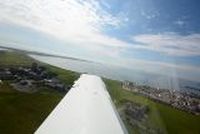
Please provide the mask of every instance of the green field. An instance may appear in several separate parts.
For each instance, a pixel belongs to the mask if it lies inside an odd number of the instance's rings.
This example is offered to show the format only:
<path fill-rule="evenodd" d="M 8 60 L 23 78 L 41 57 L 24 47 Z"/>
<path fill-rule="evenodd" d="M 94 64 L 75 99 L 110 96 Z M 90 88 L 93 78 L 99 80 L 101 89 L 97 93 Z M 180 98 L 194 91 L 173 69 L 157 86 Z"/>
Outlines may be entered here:
<path fill-rule="evenodd" d="M 34 60 L 24 55 L 17 52 L 12 52 L 0 51 L 0 67 L 3 66 L 1 67 L 5 67 L 7 66 L 9 67 L 14 66 L 12 67 L 21 66 L 30 66 Z"/>
<path fill-rule="evenodd" d="M 0 133 L 3 134 L 30 134 L 34 132 L 48 115 L 56 105 L 61 99 L 62 95 L 54 93 L 48 92 L 44 93 L 36 93 L 32 94 L 18 93 L 0 93 Z"/>
<path fill-rule="evenodd" d="M 45 88 L 40 89 L 37 93 L 22 93 L 15 90 L 9 85 L 9 82 L 4 81 L 0 86 L 0 134 L 32 134 L 40 125 L 43 121 L 59 102 L 63 98 L 64 94 L 51 89 Z M 31 58 L 22 54 L 15 52 L 0 52 L 0 67 L 2 68 L 6 67 L 29 66 L 34 62 L 37 62 Z M 67 71 L 62 69 L 38 62 L 40 64 L 46 67 L 48 71 L 56 74 L 59 79 L 63 81 L 67 84 L 72 85 L 74 80 L 76 80 L 79 76 L 79 74 L 71 71 Z"/>
<path fill-rule="evenodd" d="M 142 104 L 143 105 L 148 105 L 150 109 L 148 122 L 144 125 L 147 125 L 154 128 L 163 130 L 162 131 L 162 132 L 172 134 L 200 134 L 200 116 L 191 115 L 191 114 L 175 109 L 169 106 L 152 101 L 144 97 L 122 89 L 120 83 L 116 81 L 105 79 L 105 83 L 110 94 L 113 100 L 117 107 L 118 108 L 120 108 L 123 104 L 127 100 Z M 129 133 L 133 134 L 137 133 L 137 128 L 133 128 L 130 126 L 125 122 L 126 125 L 129 131 Z"/>
<path fill-rule="evenodd" d="M 39 90 L 38 92 L 30 94 L 31 93 L 22 93 L 18 92 L 9 86 L 8 82 L 4 82 L 4 84 L 0 86 L 0 134 L 29 134 L 33 133 L 52 110 L 58 103 L 64 95 L 54 90 L 45 88 Z M 142 96 L 126 91 L 121 88 L 120 82 L 112 80 L 104 79 L 105 83 L 110 94 L 115 104 L 118 109 L 127 101 L 132 101 L 144 105 L 148 105 L 150 109 L 148 121 L 144 125 L 157 129 L 161 130 L 162 133 L 179 134 L 200 134 L 200 116 L 195 116 L 172 108 L 166 105 L 160 104 L 150 100 Z M 31 58 L 22 54 L 14 52 L 0 52 L 0 67 L 13 66 L 13 67 L 20 66 L 30 66 L 32 62 L 38 62 Z M 72 85 L 74 80 L 76 80 L 79 76 L 79 74 L 74 72 L 62 69 L 45 64 L 39 63 L 45 66 L 50 71 L 58 75 L 56 76 L 67 84 Z M 136 128 L 132 128 L 125 120 L 125 124 L 129 132 L 136 134 L 142 132 Z M 149 131 L 144 133 L 150 133 Z"/>

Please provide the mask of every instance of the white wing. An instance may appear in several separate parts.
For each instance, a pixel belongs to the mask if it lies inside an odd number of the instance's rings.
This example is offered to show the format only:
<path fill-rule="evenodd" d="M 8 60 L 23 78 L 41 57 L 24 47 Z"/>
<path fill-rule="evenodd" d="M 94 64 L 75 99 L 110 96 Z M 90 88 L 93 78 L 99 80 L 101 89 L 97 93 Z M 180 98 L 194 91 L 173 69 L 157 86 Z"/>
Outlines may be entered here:
<path fill-rule="evenodd" d="M 56 107 L 53 111 L 42 124 L 34 134 L 123 134 L 127 133 L 127 132 L 118 114 L 106 89 L 104 82 L 98 76 L 90 75 L 83 74 L 75 83 L 73 87 L 66 95 Z"/>

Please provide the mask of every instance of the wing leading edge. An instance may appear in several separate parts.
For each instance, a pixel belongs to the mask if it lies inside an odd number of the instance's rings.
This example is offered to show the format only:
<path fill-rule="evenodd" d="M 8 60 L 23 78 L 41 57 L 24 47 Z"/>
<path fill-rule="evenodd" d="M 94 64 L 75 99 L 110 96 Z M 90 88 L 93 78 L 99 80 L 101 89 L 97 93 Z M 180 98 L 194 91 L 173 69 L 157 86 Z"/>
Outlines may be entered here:
<path fill-rule="evenodd" d="M 37 130 L 34 134 L 126 134 L 127 132 L 113 104 L 110 96 L 107 91 L 106 87 L 104 83 L 100 77 L 92 75 L 83 74 L 75 83 L 72 88 L 66 95 L 42 124 Z"/>

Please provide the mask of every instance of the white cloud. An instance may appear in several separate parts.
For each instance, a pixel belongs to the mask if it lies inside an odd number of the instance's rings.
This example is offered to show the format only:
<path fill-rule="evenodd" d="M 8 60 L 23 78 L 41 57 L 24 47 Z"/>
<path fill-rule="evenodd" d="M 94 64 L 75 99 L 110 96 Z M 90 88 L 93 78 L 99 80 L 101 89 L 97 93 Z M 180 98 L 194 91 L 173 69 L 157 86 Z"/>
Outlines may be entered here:
<path fill-rule="evenodd" d="M 149 20 L 152 19 L 153 19 L 159 16 L 160 15 L 159 11 L 155 10 L 156 11 L 152 11 L 146 12 L 148 11 L 141 10 L 141 12 L 140 12 L 142 16 Z"/>
<path fill-rule="evenodd" d="M 186 65 L 180 65 L 180 64 L 178 65 L 174 63 L 167 63 L 159 61 L 150 61 L 138 59 L 134 59 L 134 58 L 132 59 L 125 59 L 127 60 L 122 59 L 119 63 L 122 65 L 120 66 L 126 67 L 138 69 L 142 70 L 146 70 L 147 72 L 160 73 L 166 74 L 171 73 L 168 71 L 173 70 L 177 70 L 181 71 L 180 70 L 184 72 L 191 72 L 191 70 L 195 72 L 200 72 L 200 68 L 198 67 Z"/>
<path fill-rule="evenodd" d="M 190 80 L 199 81 L 200 75 L 200 69 L 198 66 L 194 66 L 185 64 L 176 64 L 176 62 L 172 63 L 168 63 L 160 61 L 142 60 L 143 59 L 129 58 L 131 59 L 121 57 L 120 59 L 120 57 L 116 59 L 115 65 L 125 68 L 129 69 L 130 70 L 139 70 L 143 72 L 155 74 L 167 76 L 171 77 L 172 76 L 176 75 L 181 78 L 184 78 Z"/>
<path fill-rule="evenodd" d="M 0 0 L 0 21 L 7 22 L 12 22 L 33 28 L 53 35 L 60 39 L 80 45 L 85 45 L 88 47 L 104 46 L 121 47 L 125 47 L 129 45 L 115 38 L 112 38 L 102 34 L 102 31 L 105 26 L 119 27 L 124 21 L 118 17 L 114 16 L 106 11 L 102 9 L 97 0 L 92 0 L 83 1 L 75 0 L 31 0 L 33 1 L 21 0 L 14 1 L 6 0 Z"/>
<path fill-rule="evenodd" d="M 113 27 L 118 27 L 123 24 L 123 22 L 127 20 L 121 18 L 126 18 L 126 15 L 122 13 L 117 17 L 102 9 L 98 1 L 94 0 L 81 1 L 77 0 L 34 0 L 30 1 L 24 0 L 18 0 L 14 1 L 10 0 L 0 0 L 0 21 L 7 22 L 12 22 L 30 27 L 44 32 L 56 36 L 56 37 L 78 46 L 86 47 L 91 50 L 100 51 L 104 54 L 106 53 L 114 56 L 119 54 L 122 49 L 146 49 L 172 55 L 181 56 L 200 55 L 200 47 L 198 44 L 200 41 L 200 35 L 196 34 L 185 36 L 174 34 L 147 35 L 139 35 L 131 38 L 139 44 L 131 44 L 113 37 L 110 37 L 102 33 L 102 31 L 105 27 L 109 25 Z M 115 51 L 110 51 L 113 49 Z"/>
<path fill-rule="evenodd" d="M 181 26 L 185 25 L 185 21 L 181 20 L 178 20 L 173 23 L 179 26 Z"/>
<path fill-rule="evenodd" d="M 134 46 L 136 47 L 146 49 L 159 52 L 162 53 L 175 56 L 200 56 L 200 44 L 199 46 L 200 38 L 200 34 L 183 35 L 179 35 L 174 33 L 168 33 L 164 34 L 155 34 L 157 35 L 149 34 L 145 34 L 131 37 L 133 38 L 131 39 L 139 44 L 139 45 Z"/>
<path fill-rule="evenodd" d="M 76 47 L 83 48 L 94 54 L 104 55 L 109 57 L 113 57 L 119 55 L 120 51 L 125 48 L 130 47 L 131 45 L 114 37 L 110 37 L 102 33 L 103 29 L 107 26 L 111 26 L 113 28 L 117 28 L 124 24 L 128 20 L 122 18 L 126 18 L 126 15 L 121 12 L 115 16 L 104 10 L 101 6 L 97 0 L 88 0 L 84 1 L 76 0 L 34 0 L 30 1 L 24 0 L 18 0 L 14 1 L 8 0 L 0 0 L 0 21 L 5 23 L 9 22 L 28 27 L 41 31 L 45 33 L 50 34 L 66 42 L 66 47 L 72 44 Z M 105 1 L 103 4 L 106 5 Z"/>
<path fill-rule="evenodd" d="M 200 55 L 200 45 L 197 44 L 200 42 L 200 34 L 196 34 L 185 36 L 174 34 L 148 35 L 143 35 L 133 36 L 132 39 L 135 43 L 131 44 L 113 37 L 110 37 L 102 33 L 103 30 L 106 26 L 119 27 L 128 21 L 129 21 L 125 14 L 122 11 L 119 15 L 115 16 L 104 10 L 100 5 L 97 0 L 88 0 L 84 1 L 74 0 L 0 0 L 0 21 L 5 23 L 9 22 L 14 23 L 32 28 L 54 36 L 62 40 L 66 41 L 66 49 L 68 44 L 73 45 L 87 49 L 91 56 L 97 56 L 101 55 L 105 58 L 114 63 L 128 67 L 133 66 L 138 69 L 146 70 L 150 71 L 155 72 L 159 69 L 162 70 L 162 68 L 166 72 L 167 68 L 176 68 L 182 70 L 198 70 L 194 67 L 190 66 L 184 66 L 178 65 L 156 62 L 155 61 L 149 62 L 145 60 L 140 60 L 132 58 L 131 60 L 125 57 L 121 57 L 121 51 L 130 51 L 134 49 L 146 49 L 166 54 L 180 56 L 187 56 Z M 147 19 L 151 19 L 159 16 L 159 12 L 151 15 L 144 13 L 143 14 Z M 110 8 L 110 7 L 104 3 L 105 7 Z"/>

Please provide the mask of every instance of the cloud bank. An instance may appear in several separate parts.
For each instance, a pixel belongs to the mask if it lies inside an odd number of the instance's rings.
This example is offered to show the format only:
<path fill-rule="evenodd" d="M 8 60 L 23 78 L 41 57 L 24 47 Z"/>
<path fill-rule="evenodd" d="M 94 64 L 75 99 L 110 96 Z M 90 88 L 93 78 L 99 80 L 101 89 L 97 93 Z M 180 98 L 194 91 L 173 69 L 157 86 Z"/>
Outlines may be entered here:
<path fill-rule="evenodd" d="M 157 62 L 137 59 L 134 57 L 128 58 L 121 53 L 133 51 L 148 50 L 165 55 L 175 56 L 177 57 L 200 56 L 200 34 L 180 35 L 176 33 L 147 34 L 131 35 L 131 41 L 126 41 L 103 33 L 104 29 L 108 27 L 115 28 L 119 28 L 127 23 L 128 19 L 125 13 L 121 12 L 118 14 L 111 13 L 102 8 L 102 6 L 98 0 L 88 0 L 84 1 L 78 0 L 11 0 L 0 0 L 0 22 L 9 23 L 9 22 L 24 26 L 52 35 L 61 40 L 66 42 L 66 48 L 69 47 L 67 43 L 72 44 L 76 47 L 84 48 L 90 53 L 91 57 L 97 55 L 108 59 L 108 61 L 118 65 L 131 66 L 136 66 L 137 69 L 149 70 L 155 72 L 159 69 L 164 72 L 170 68 L 185 71 L 191 70 L 195 71 L 199 71 L 198 68 L 188 65 L 175 65 L 172 63 Z M 160 15 L 159 12 L 151 16 L 143 11 L 142 15 L 148 19 L 152 19 Z M 104 2 L 104 6 L 111 8 L 108 4 Z M 182 25 L 182 22 L 178 21 L 177 24 Z"/>
<path fill-rule="evenodd" d="M 146 34 L 134 36 L 133 35 L 132 40 L 138 43 L 140 45 L 137 45 L 139 49 L 140 48 L 150 50 L 162 53 L 169 55 L 176 56 L 200 56 L 200 34 L 183 35 L 179 35 L 175 33 L 167 33 L 165 34 Z"/>

